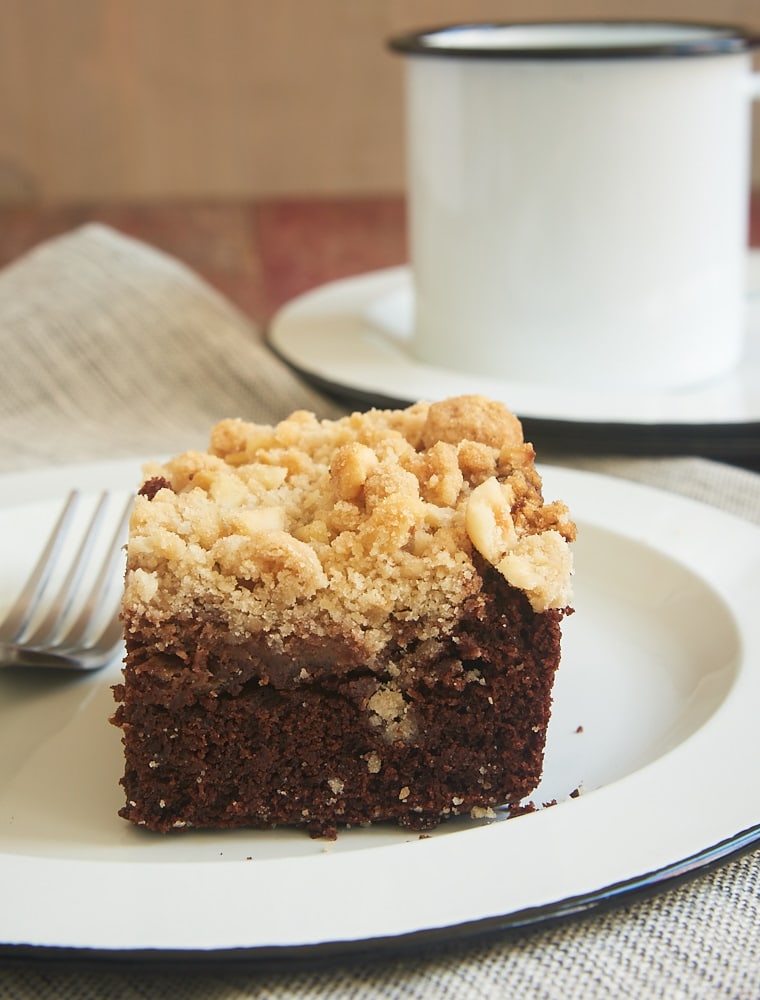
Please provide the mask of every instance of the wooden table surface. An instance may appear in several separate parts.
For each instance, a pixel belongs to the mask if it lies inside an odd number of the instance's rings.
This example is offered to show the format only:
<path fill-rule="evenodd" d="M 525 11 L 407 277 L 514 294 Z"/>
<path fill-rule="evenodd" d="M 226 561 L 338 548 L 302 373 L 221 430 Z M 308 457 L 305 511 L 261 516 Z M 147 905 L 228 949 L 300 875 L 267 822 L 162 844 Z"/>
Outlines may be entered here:
<path fill-rule="evenodd" d="M 150 204 L 67 205 L 33 209 L 23 207 L 0 210 L 0 267 L 41 241 L 91 221 L 103 222 L 124 233 L 140 239 L 184 261 L 240 307 L 252 320 L 264 325 L 280 305 L 301 292 L 340 277 L 404 263 L 407 259 L 404 198 L 390 196 L 356 199 L 276 199 L 260 202 L 165 202 Z"/>

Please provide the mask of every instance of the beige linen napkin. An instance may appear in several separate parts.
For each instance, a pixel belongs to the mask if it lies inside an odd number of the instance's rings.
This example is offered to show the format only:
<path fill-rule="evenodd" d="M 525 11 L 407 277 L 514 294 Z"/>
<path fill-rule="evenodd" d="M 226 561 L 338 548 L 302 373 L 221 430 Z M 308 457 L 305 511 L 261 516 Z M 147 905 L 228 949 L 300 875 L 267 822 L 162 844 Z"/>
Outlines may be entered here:
<path fill-rule="evenodd" d="M 217 418 L 238 415 L 271 423 L 296 408 L 309 408 L 326 417 L 340 412 L 331 403 L 302 384 L 268 352 L 249 323 L 207 286 L 178 262 L 101 226 L 90 226 L 39 247 L 0 274 L 0 472 L 46 464 L 163 453 L 205 444 L 209 427 Z M 293 965 L 278 972 L 225 966 L 200 970 L 180 963 L 170 970 L 80 965 L 38 960 L 29 965 L 0 965 L 0 1000 L 120 998 L 124 1000 L 269 998 L 470 997 L 549 998 L 581 1000 L 596 998 L 747 998 L 760 996 L 760 859 L 756 852 L 647 901 L 628 900 L 623 908 L 512 936 L 447 948 L 444 952 L 378 961 L 339 962 L 315 971 Z M 760 477 L 695 459 L 592 459 L 559 455 L 555 461 L 639 480 L 695 497 L 760 523 Z M 705 809 L 720 808 L 720 789 L 705 789 Z M 440 873 L 457 892 L 455 871 Z"/>
<path fill-rule="evenodd" d="M 152 455 L 206 446 L 209 429 L 216 420 L 231 416 L 267 422 L 277 420 L 300 407 L 328 417 L 336 409 L 305 386 L 271 354 L 247 319 L 181 263 L 107 227 L 92 224 L 34 249 L 0 273 L 0 470 L 21 469 L 35 465 Z"/>

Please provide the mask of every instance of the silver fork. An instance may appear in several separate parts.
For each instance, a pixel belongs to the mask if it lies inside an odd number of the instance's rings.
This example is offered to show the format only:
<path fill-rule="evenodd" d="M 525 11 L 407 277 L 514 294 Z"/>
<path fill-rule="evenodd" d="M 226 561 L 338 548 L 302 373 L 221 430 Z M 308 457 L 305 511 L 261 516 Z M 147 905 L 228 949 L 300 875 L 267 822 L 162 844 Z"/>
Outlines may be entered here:
<path fill-rule="evenodd" d="M 75 514 L 82 497 L 76 490 L 70 493 L 50 536 L 35 566 L 17 598 L 0 625 L 0 666 L 47 667 L 80 671 L 93 670 L 103 666 L 110 660 L 121 637 L 121 627 L 118 617 L 121 581 L 117 573 L 132 501 L 130 497 L 121 513 L 117 526 L 106 548 L 100 553 L 96 552 L 107 521 L 106 513 L 110 503 L 109 493 L 102 493 L 67 567 L 62 561 L 67 542 L 75 531 Z M 52 595 L 47 596 L 53 576 L 63 573 L 63 578 Z"/>

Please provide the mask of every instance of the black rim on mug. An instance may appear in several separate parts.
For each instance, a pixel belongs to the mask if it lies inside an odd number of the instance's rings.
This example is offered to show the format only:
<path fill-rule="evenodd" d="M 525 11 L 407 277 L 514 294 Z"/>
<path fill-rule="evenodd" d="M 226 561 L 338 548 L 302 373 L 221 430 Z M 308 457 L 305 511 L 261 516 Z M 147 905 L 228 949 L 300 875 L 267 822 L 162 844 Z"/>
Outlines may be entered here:
<path fill-rule="evenodd" d="M 574 20 L 570 21 L 494 22 L 450 24 L 401 34 L 388 39 L 388 48 L 403 55 L 507 60 L 541 59 L 604 59 L 732 55 L 745 53 L 760 45 L 760 37 L 739 26 L 659 20 Z"/>

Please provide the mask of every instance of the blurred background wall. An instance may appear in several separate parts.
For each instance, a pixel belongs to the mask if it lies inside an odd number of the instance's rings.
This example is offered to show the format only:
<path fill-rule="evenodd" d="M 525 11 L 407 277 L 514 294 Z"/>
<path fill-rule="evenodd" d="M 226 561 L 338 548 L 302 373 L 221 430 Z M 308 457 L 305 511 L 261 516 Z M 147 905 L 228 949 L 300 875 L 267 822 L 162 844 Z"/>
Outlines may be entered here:
<path fill-rule="evenodd" d="M 283 195 L 385 194 L 403 191 L 403 62 L 386 50 L 385 39 L 398 31 L 459 20 L 647 17 L 703 20 L 744 25 L 760 34 L 760 0 L 407 0 L 0 0 L 0 204 L 175 198 L 255 198 Z M 760 186 L 760 104 L 755 111 L 753 183 Z"/>

